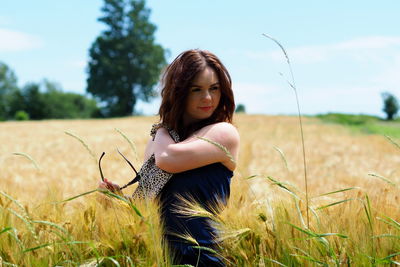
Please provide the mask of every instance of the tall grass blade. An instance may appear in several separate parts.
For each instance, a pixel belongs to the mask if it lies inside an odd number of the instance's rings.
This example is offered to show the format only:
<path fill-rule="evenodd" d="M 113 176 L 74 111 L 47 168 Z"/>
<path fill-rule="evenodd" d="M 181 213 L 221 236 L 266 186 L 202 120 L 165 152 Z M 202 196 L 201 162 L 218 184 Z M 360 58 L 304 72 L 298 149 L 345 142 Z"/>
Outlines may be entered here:
<path fill-rule="evenodd" d="M 307 256 L 296 254 L 291 254 L 291 256 L 302 258 L 311 262 L 317 263 L 323 266 L 329 267 L 329 265 L 312 257 L 311 256 Z"/>
<path fill-rule="evenodd" d="M 22 204 L 18 202 L 18 201 L 8 194 L 3 191 L 0 191 L 0 194 L 4 196 L 5 197 L 10 200 L 19 207 L 19 209 L 25 213 L 26 213 L 26 211 Z"/>
<path fill-rule="evenodd" d="M 313 214 L 315 217 L 317 221 L 317 225 L 320 227 L 321 226 L 321 222 L 319 217 L 316 211 L 313 207 L 310 206 L 310 210 Z"/>
<path fill-rule="evenodd" d="M 15 264 L 8 262 L 2 260 L 1 255 L 0 257 L 0 265 L 1 267 L 4 266 L 8 266 L 19 267 L 17 266 L 19 265 Z"/>
<path fill-rule="evenodd" d="M 96 189 L 94 190 L 93 190 L 80 194 L 76 196 L 71 197 L 67 199 L 63 200 L 59 202 L 54 202 L 58 204 L 59 203 L 68 202 L 70 201 L 86 195 L 90 194 L 94 192 L 98 192 L 100 190 Z"/>
<path fill-rule="evenodd" d="M 38 171 L 40 171 L 40 167 L 39 166 L 33 158 L 29 155 L 25 153 L 19 152 L 13 152 L 13 155 L 22 156 L 29 160 L 32 164 L 33 162 L 33 164 Z"/>
<path fill-rule="evenodd" d="M 214 145 L 215 146 L 222 150 L 234 164 L 235 163 L 237 162 L 235 161 L 232 155 L 226 147 L 221 144 L 220 144 L 217 142 L 210 140 L 210 139 L 198 136 L 195 136 L 199 139 L 207 142 Z"/>
<path fill-rule="evenodd" d="M 348 236 L 343 234 L 337 233 L 326 233 L 322 234 L 317 234 L 316 233 L 317 237 L 322 237 L 333 236 L 337 236 L 343 238 L 348 238 Z"/>
<path fill-rule="evenodd" d="M 8 212 L 9 211 L 24 222 L 28 225 L 31 223 L 25 218 L 26 217 L 18 213 L 12 209 L 11 208 L 7 208 Z"/>
<path fill-rule="evenodd" d="M 288 165 L 285 155 L 281 149 L 275 146 L 273 148 L 279 153 L 284 163 L 287 170 L 288 171 L 290 171 Z"/>
<path fill-rule="evenodd" d="M 311 237 L 317 237 L 317 234 L 307 229 L 304 229 L 288 222 L 286 223 L 288 224 L 299 231 L 302 232 Z"/>
<path fill-rule="evenodd" d="M 369 176 L 376 177 L 380 179 L 393 186 L 397 186 L 396 183 L 393 182 L 387 178 L 377 174 L 370 173 L 369 175 L 368 173 Z"/>
<path fill-rule="evenodd" d="M 378 217 L 377 219 L 386 223 L 387 224 L 392 226 L 398 229 L 399 231 L 400 229 L 400 223 L 393 219 L 389 217 L 385 216 L 387 220 L 383 219 Z"/>
<path fill-rule="evenodd" d="M 279 46 L 283 53 L 287 61 L 287 65 L 288 65 L 291 76 L 291 81 L 293 82 L 289 82 L 289 84 L 292 88 L 294 90 L 297 106 L 300 128 L 302 145 L 303 159 L 304 175 L 306 199 L 306 204 L 307 222 L 307 226 L 309 229 L 309 210 L 308 212 L 309 201 L 307 171 L 306 157 L 303 127 L 301 116 L 301 113 L 299 100 L 297 92 L 297 89 L 292 69 L 290 61 L 288 54 L 282 44 L 274 38 L 266 34 L 262 35 L 266 37 L 274 42 Z"/>
<path fill-rule="evenodd" d="M 17 206 L 21 211 L 23 213 L 22 215 L 18 213 L 12 209 L 11 208 L 7 208 L 8 212 L 9 211 L 17 217 L 21 219 L 25 224 L 28 229 L 34 238 L 37 243 L 39 243 L 38 236 L 36 233 L 31 221 L 32 221 L 28 213 L 21 203 L 20 203 L 15 199 L 6 193 L 2 191 L 0 191 L 0 194 L 4 196 L 10 200 L 17 205 Z"/>
<path fill-rule="evenodd" d="M 303 215 L 300 208 L 299 204 L 300 200 L 293 197 L 294 199 L 296 210 L 297 212 L 301 223 L 304 228 L 308 227 L 305 223 L 303 217 Z"/>
<path fill-rule="evenodd" d="M 0 232 L 0 234 L 4 233 L 13 229 L 15 228 L 12 227 L 7 227 L 3 228 Z"/>
<path fill-rule="evenodd" d="M 84 241 L 72 241 L 70 242 L 57 242 L 47 243 L 34 247 L 26 249 L 23 252 L 25 253 L 33 251 L 46 247 L 54 245 L 61 245 L 66 244 L 64 245 L 79 244 L 87 244 L 90 242 Z"/>
<path fill-rule="evenodd" d="M 349 198 L 351 199 L 347 199 L 343 200 L 328 204 L 328 205 L 321 206 L 316 209 L 318 210 L 324 209 L 335 205 L 336 205 L 350 201 L 354 200 L 354 198 Z"/>
<path fill-rule="evenodd" d="M 365 195 L 365 201 L 363 202 L 364 208 L 364 210 L 366 214 L 368 221 L 369 227 L 372 233 L 373 231 L 373 223 L 371 207 L 370 201 L 368 195 Z"/>
<path fill-rule="evenodd" d="M 234 231 L 224 232 L 223 236 L 220 236 L 217 240 L 220 242 L 228 239 L 235 238 L 241 238 L 247 236 L 252 230 L 249 228 L 245 228 L 237 230 Z"/>
<path fill-rule="evenodd" d="M 104 189 L 98 188 L 78 195 L 56 203 L 61 203 L 70 201 L 89 194 L 96 192 L 100 192 L 107 195 L 122 201 L 128 204 L 130 208 L 134 210 L 136 214 L 142 218 L 143 218 L 143 216 L 136 206 L 132 204 L 132 202 L 125 198 L 117 194 L 115 194 L 109 191 Z"/>
<path fill-rule="evenodd" d="M 27 253 L 28 252 L 33 251 L 46 247 L 53 245 L 55 243 L 47 243 L 34 247 L 27 249 L 24 250 L 23 253 Z"/>
<path fill-rule="evenodd" d="M 381 234 L 383 235 L 378 235 L 371 237 L 374 238 L 387 238 L 385 237 L 391 238 L 395 238 L 400 239 L 400 236 L 388 234 Z"/>
<path fill-rule="evenodd" d="M 381 259 L 384 260 L 388 260 L 396 256 L 400 255 L 400 252 L 396 252 L 396 253 L 391 254 Z"/>
<path fill-rule="evenodd" d="M 138 161 L 138 155 L 136 147 L 134 143 L 132 142 L 131 141 L 124 133 L 117 128 L 114 129 L 129 143 L 129 144 L 134 153 L 136 161 Z"/>
<path fill-rule="evenodd" d="M 368 196 L 366 193 L 365 197 L 365 201 L 363 201 L 364 210 L 366 214 L 368 221 L 368 225 L 371 233 L 371 237 L 375 236 L 374 235 L 373 221 L 373 217 L 372 213 L 371 204 Z M 376 262 L 376 252 L 375 245 L 373 241 L 373 239 L 371 239 L 372 252 L 371 263 L 372 265 L 376 265 L 375 260 Z"/>
<path fill-rule="evenodd" d="M 59 231 L 65 233 L 63 234 L 68 234 L 68 231 L 62 227 L 54 223 L 47 221 L 32 221 L 32 223 L 43 224 L 51 226 L 59 230 Z"/>
<path fill-rule="evenodd" d="M 400 149 L 400 145 L 396 142 L 390 137 L 387 135 L 384 136 L 394 145 L 399 149 Z"/>
<path fill-rule="evenodd" d="M 325 196 L 338 193 L 347 191 L 355 189 L 359 189 L 359 187 L 349 187 L 351 188 L 347 188 L 343 189 L 330 192 L 326 193 L 313 197 L 311 198 L 322 197 L 320 196 Z"/>
<path fill-rule="evenodd" d="M 76 135 L 69 132 L 65 131 L 65 135 L 66 134 L 72 137 L 80 142 L 85 148 L 89 153 L 96 163 L 97 165 L 97 160 L 95 155 L 94 153 L 89 147 L 81 138 Z"/>
<path fill-rule="evenodd" d="M 22 215 L 18 213 L 12 209 L 11 208 L 7 208 L 8 212 L 9 211 L 24 222 L 26 226 L 36 241 L 38 243 L 39 243 L 38 236 L 36 233 L 34 228 L 31 222 L 31 221 L 30 217 L 26 214 L 27 215 Z"/>
<path fill-rule="evenodd" d="M 304 233 L 309 236 L 313 238 L 323 238 L 329 236 L 337 236 L 343 238 L 348 238 L 348 236 L 343 234 L 337 233 L 325 233 L 319 234 L 312 231 L 308 229 L 304 229 L 288 222 L 285 223 L 288 224 L 299 231 Z M 324 243 L 326 243 L 325 240 Z"/>
<path fill-rule="evenodd" d="M 140 211 L 137 208 L 132 202 L 125 198 L 117 194 L 111 192 L 107 190 L 102 189 L 98 189 L 96 190 L 107 195 L 115 198 L 124 202 L 128 204 L 129 206 L 139 217 L 144 218 Z"/>
<path fill-rule="evenodd" d="M 297 199 L 299 199 L 299 198 L 295 192 L 291 190 L 282 182 L 278 181 L 270 176 L 265 177 L 268 179 L 274 184 L 281 188 L 285 191 L 287 192 Z"/>
<path fill-rule="evenodd" d="M 17 229 L 13 228 L 12 230 L 8 231 L 7 232 L 8 236 L 9 235 L 16 241 L 22 251 L 24 249 L 24 245 L 20 239 L 19 240 Z"/>
<path fill-rule="evenodd" d="M 289 266 L 275 260 L 268 258 L 263 258 L 266 260 L 274 263 L 279 265 L 280 266 L 289 267 Z"/>
<path fill-rule="evenodd" d="M 193 248 L 206 251 L 216 254 L 218 254 L 217 251 L 214 250 L 210 248 L 201 246 L 192 246 L 192 248 Z"/>

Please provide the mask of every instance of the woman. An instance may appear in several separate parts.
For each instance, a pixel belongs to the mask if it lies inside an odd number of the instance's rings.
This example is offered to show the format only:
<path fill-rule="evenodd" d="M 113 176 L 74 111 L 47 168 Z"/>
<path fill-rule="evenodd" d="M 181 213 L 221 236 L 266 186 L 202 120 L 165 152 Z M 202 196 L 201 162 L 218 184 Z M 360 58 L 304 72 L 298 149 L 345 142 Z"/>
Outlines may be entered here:
<path fill-rule="evenodd" d="M 185 200 L 194 201 L 211 213 L 218 213 L 222 204 L 226 204 L 230 191 L 230 180 L 233 174 L 238 156 L 239 142 L 239 136 L 237 130 L 231 123 L 235 106 L 230 76 L 226 69 L 217 57 L 208 51 L 196 50 L 188 50 L 179 55 L 167 68 L 162 79 L 163 88 L 161 93 L 162 101 L 159 111 L 160 123 L 153 126 L 152 132 L 153 137 L 149 140 L 145 152 L 146 163 L 169 174 L 166 183 L 155 193 L 160 204 L 161 210 L 161 219 L 165 228 L 165 238 L 174 257 L 173 264 L 190 264 L 196 266 L 224 266 L 223 260 L 211 251 L 219 248 L 215 239 L 217 234 L 211 219 L 203 217 L 184 217 L 178 210 Z M 181 236 L 188 234 L 194 238 L 199 246 L 212 249 L 207 250 L 196 248 Z M 140 194 L 135 192 L 137 196 L 146 196 L 152 194 L 142 189 L 139 181 Z M 115 187 L 115 185 L 107 182 L 102 186 Z M 144 175 L 140 180 L 146 180 L 145 172 L 141 171 Z"/>

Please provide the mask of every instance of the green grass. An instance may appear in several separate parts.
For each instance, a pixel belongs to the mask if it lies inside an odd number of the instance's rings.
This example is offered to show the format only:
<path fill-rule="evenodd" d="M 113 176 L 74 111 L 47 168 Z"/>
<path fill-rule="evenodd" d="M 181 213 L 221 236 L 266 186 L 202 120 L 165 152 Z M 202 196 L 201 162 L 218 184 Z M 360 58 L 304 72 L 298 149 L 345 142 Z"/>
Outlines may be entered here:
<path fill-rule="evenodd" d="M 353 131 L 358 133 L 365 134 L 372 134 L 385 135 L 389 136 L 393 138 L 400 138 L 400 117 L 392 121 L 386 121 L 381 118 L 375 116 L 359 114 L 357 115 L 337 113 L 328 113 L 326 114 L 320 114 L 315 116 L 322 121 L 328 123 L 332 123 L 344 125 Z"/>

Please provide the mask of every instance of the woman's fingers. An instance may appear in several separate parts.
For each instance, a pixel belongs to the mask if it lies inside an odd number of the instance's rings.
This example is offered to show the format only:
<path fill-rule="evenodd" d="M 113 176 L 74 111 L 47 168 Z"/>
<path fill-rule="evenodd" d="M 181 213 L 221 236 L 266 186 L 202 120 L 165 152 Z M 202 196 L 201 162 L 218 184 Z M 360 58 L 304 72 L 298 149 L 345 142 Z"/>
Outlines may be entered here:
<path fill-rule="evenodd" d="M 116 184 L 106 179 L 103 180 L 105 181 L 99 182 L 99 188 L 102 188 L 107 189 L 113 192 L 118 191 L 120 191 L 120 189 L 119 185 Z"/>
<path fill-rule="evenodd" d="M 98 183 L 98 187 L 100 188 L 107 189 L 107 184 L 101 181 Z"/>

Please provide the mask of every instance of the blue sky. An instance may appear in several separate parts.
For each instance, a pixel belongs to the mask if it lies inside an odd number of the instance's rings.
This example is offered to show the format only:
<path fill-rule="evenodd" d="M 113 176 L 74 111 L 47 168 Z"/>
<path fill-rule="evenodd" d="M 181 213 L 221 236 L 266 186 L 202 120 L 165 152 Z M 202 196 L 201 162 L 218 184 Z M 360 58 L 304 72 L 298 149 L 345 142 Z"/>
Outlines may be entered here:
<path fill-rule="evenodd" d="M 170 51 L 168 62 L 185 49 L 196 48 L 210 50 L 219 56 L 230 72 L 233 80 L 236 102 L 245 104 L 248 113 L 277 114 L 296 114 L 297 108 L 293 91 L 286 82 L 290 75 L 283 55 L 276 44 L 261 35 L 265 33 L 279 40 L 285 47 L 291 60 L 303 114 L 311 114 L 331 112 L 363 113 L 383 116 L 381 92 L 390 91 L 400 98 L 400 0 L 368 1 L 322 1 L 269 1 L 205 0 L 201 1 L 187 0 L 148 0 L 147 5 L 152 11 L 150 20 L 157 25 L 156 40 Z M 88 49 L 104 27 L 97 19 L 101 14 L 102 0 L 77 0 L 61 1 L 39 0 L 33 1 L 1 0 L 0 11 L 0 60 L 13 69 L 21 86 L 30 81 L 39 81 L 44 78 L 58 82 L 65 91 L 85 93 L 86 81 L 85 69 L 88 56 Z M 140 104 L 139 109 L 146 114 L 156 114 L 159 103 L 158 99 L 148 104 Z"/>

